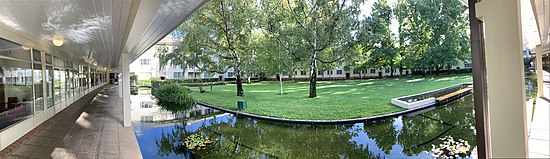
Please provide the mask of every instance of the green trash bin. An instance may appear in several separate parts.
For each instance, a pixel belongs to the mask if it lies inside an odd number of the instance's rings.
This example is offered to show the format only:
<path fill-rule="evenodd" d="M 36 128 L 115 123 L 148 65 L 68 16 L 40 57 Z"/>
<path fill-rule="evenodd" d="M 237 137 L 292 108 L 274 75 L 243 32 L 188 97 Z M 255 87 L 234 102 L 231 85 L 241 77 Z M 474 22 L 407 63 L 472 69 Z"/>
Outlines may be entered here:
<path fill-rule="evenodd" d="M 237 102 L 237 106 L 239 110 L 245 109 L 247 106 L 247 101 L 243 100 L 238 100 Z"/>

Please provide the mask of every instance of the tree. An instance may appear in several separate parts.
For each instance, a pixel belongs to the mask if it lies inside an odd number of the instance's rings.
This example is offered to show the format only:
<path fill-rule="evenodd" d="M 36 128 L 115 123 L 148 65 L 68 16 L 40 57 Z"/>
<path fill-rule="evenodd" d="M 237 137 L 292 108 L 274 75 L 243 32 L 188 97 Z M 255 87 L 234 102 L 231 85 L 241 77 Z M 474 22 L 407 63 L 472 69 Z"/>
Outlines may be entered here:
<path fill-rule="evenodd" d="M 441 69 L 455 64 L 460 60 L 464 60 L 469 59 L 469 42 L 467 31 L 466 7 L 462 5 L 458 0 L 442 0 L 420 1 L 414 1 L 400 0 L 396 6 L 394 12 L 399 23 L 399 34 L 400 53 L 404 58 L 404 64 L 411 69 L 434 70 L 438 73 Z"/>
<path fill-rule="evenodd" d="M 370 16 L 363 20 L 361 24 L 362 24 L 358 32 L 358 38 L 357 38 L 364 47 L 364 49 L 369 49 L 363 53 L 369 53 L 368 55 L 369 57 L 366 63 L 370 68 L 376 68 L 383 69 L 389 67 L 391 71 L 391 76 L 393 76 L 394 68 L 397 61 L 397 51 L 395 47 L 395 40 L 394 36 L 391 32 L 390 28 L 392 16 L 392 10 L 385 0 L 379 0 L 373 4 L 373 8 Z"/>
<path fill-rule="evenodd" d="M 309 75 L 310 85 L 309 98 L 316 98 L 317 92 L 316 87 L 318 62 L 329 64 L 340 62 L 353 52 L 352 38 L 351 31 L 354 30 L 356 17 L 359 12 L 358 6 L 359 0 L 336 0 L 332 1 L 326 0 L 274 0 L 272 1 L 262 1 L 262 7 L 264 14 L 268 16 L 265 28 L 283 47 L 294 58 L 301 61 L 308 61 L 309 65 Z"/>
<path fill-rule="evenodd" d="M 283 95 L 283 87 L 282 76 L 285 74 L 292 75 L 295 70 L 299 67 L 299 62 L 292 58 L 277 42 L 274 38 L 270 37 L 268 31 L 258 29 L 258 30 L 253 31 L 254 41 L 253 40 L 254 51 L 257 61 L 255 68 L 259 68 L 258 72 L 262 72 L 266 76 L 277 76 L 280 84 L 280 94 Z"/>
<path fill-rule="evenodd" d="M 200 63 L 204 66 L 208 66 L 209 70 L 217 72 L 223 72 L 225 64 L 230 63 L 235 73 L 237 85 L 237 96 L 243 96 L 244 94 L 242 83 L 242 63 L 248 59 L 241 58 L 249 52 L 251 31 L 256 23 L 252 16 L 256 15 L 257 3 L 243 3 L 239 0 L 216 0 L 211 2 L 191 17 L 190 20 L 177 29 L 181 35 L 185 37 L 177 52 L 182 53 L 170 59 L 182 64 L 193 63 Z"/>

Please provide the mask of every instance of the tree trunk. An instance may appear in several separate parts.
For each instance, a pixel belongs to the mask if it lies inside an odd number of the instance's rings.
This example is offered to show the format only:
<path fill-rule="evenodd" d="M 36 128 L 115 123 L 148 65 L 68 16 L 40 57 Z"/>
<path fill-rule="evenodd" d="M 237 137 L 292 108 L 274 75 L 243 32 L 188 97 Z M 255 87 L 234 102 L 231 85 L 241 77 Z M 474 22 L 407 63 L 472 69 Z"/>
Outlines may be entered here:
<path fill-rule="evenodd" d="M 403 76 L 403 66 L 404 65 L 400 64 L 399 69 L 400 76 Z"/>
<path fill-rule="evenodd" d="M 312 49 L 311 59 L 310 70 L 310 85 L 309 98 L 315 98 L 317 95 L 316 91 L 317 73 L 317 66 L 316 62 L 317 50 L 316 52 L 317 46 L 317 41 L 316 18 L 315 14 L 316 10 L 315 6 L 316 2 L 315 0 L 311 0 L 311 3 L 314 8 L 312 8 L 311 17 L 311 28 L 313 31 L 313 36 L 311 44 L 312 45 L 311 49 Z"/>
<path fill-rule="evenodd" d="M 283 88 L 282 77 L 282 73 L 280 77 L 279 75 L 280 89 L 280 95 L 281 95 L 285 94 L 283 92 Z"/>
<path fill-rule="evenodd" d="M 309 98 L 315 98 L 317 96 L 316 91 L 317 72 L 316 63 L 316 53 L 314 50 L 311 57 L 310 72 L 310 85 Z"/>
<path fill-rule="evenodd" d="M 235 54 L 234 62 L 235 64 L 234 71 L 236 75 L 237 89 L 237 96 L 244 96 L 243 86 L 241 78 L 240 62 L 240 58 Z"/>
<path fill-rule="evenodd" d="M 390 77 L 393 77 L 394 72 L 394 68 L 390 65 Z"/>

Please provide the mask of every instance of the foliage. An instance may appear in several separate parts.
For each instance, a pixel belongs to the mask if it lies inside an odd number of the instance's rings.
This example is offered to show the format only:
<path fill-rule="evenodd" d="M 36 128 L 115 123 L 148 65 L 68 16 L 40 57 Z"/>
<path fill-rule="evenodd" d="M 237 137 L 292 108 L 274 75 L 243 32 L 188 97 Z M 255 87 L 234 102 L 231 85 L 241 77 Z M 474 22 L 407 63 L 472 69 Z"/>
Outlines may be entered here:
<path fill-rule="evenodd" d="M 189 88 L 176 83 L 164 83 L 166 84 L 162 84 L 152 92 L 152 95 L 156 97 L 159 101 L 160 102 L 168 102 L 177 104 L 185 106 L 190 106 L 194 105 L 195 101 L 190 94 L 190 90 Z"/>
<path fill-rule="evenodd" d="M 214 142 L 210 140 L 209 137 L 205 137 L 199 134 L 194 134 L 187 136 L 185 140 L 185 144 L 188 149 L 195 150 L 203 150 L 209 145 L 213 143 Z"/>
<path fill-rule="evenodd" d="M 309 1 L 305 0 L 276 0 L 274 1 L 262 1 L 263 21 L 265 25 L 263 28 L 269 32 L 271 37 L 277 40 L 280 46 L 294 59 L 298 61 L 303 61 L 309 68 L 310 87 L 309 96 L 311 98 L 317 97 L 316 85 L 317 81 L 318 62 L 322 63 L 321 68 L 325 67 L 325 69 L 337 66 L 338 63 L 350 58 L 353 53 L 352 31 L 356 26 L 355 20 L 359 12 L 359 0 L 336 0 L 332 1 L 322 0 L 313 0 Z"/>
<path fill-rule="evenodd" d="M 471 151 L 471 147 L 466 140 L 458 139 L 458 141 L 454 140 L 452 136 L 446 136 L 442 138 L 439 139 L 443 141 L 443 143 L 438 145 L 439 146 L 433 145 L 432 146 L 432 155 L 436 158 L 451 158 L 466 157 L 470 155 Z"/>
<path fill-rule="evenodd" d="M 466 13 L 467 7 L 463 5 L 457 0 L 423 1 L 417 1 L 399 0 L 394 10 L 396 18 L 399 22 L 399 53 L 403 58 L 403 65 L 410 69 L 435 70 L 438 72 L 442 69 L 447 68 L 455 64 L 460 60 L 466 60 L 470 58 L 469 36 L 467 32 L 468 23 Z"/>
<path fill-rule="evenodd" d="M 398 63 L 397 52 L 394 39 L 395 35 L 392 33 L 390 28 L 392 16 L 392 10 L 385 0 L 379 0 L 373 4 L 373 10 L 370 16 L 363 20 L 361 27 L 358 31 L 357 39 L 362 45 L 363 53 L 368 57 L 365 64 L 364 68 L 372 68 L 383 69 L 389 67 L 391 71 L 391 75 L 393 75 L 395 64 Z"/>

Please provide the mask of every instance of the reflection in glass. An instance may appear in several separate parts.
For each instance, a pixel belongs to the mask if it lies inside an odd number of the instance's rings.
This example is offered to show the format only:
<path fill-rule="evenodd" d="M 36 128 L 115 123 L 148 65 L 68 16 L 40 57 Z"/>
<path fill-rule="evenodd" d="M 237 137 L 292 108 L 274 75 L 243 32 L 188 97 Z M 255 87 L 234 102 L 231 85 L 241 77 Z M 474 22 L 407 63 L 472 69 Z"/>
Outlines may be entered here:
<path fill-rule="evenodd" d="M 33 54 L 32 52 L 33 56 L 32 54 L 33 58 L 33 61 L 37 62 L 41 62 L 42 60 L 41 59 L 41 55 L 42 53 L 40 51 L 36 50 L 33 49 Z"/>
<path fill-rule="evenodd" d="M 54 105 L 53 92 L 53 85 L 54 87 L 53 79 L 54 81 L 53 67 L 51 66 L 46 66 L 45 78 L 46 82 L 45 83 L 47 101 L 46 103 L 48 109 Z"/>
<path fill-rule="evenodd" d="M 33 81 L 35 97 L 35 112 L 40 112 L 44 110 L 44 102 L 43 89 L 43 85 L 42 65 L 40 64 L 34 63 L 33 66 L 33 73 L 34 77 Z"/>
<path fill-rule="evenodd" d="M 59 104 L 61 102 L 65 100 L 65 70 L 56 68 L 54 71 L 54 84 L 55 92 L 54 90 L 55 98 L 55 104 Z"/>
<path fill-rule="evenodd" d="M 32 75 L 30 69 L 31 67 L 30 62 L 23 62 L 11 60 L 4 59 L 0 58 L 0 130 L 8 126 L 33 114 L 32 107 L 32 86 L 30 82 Z"/>

